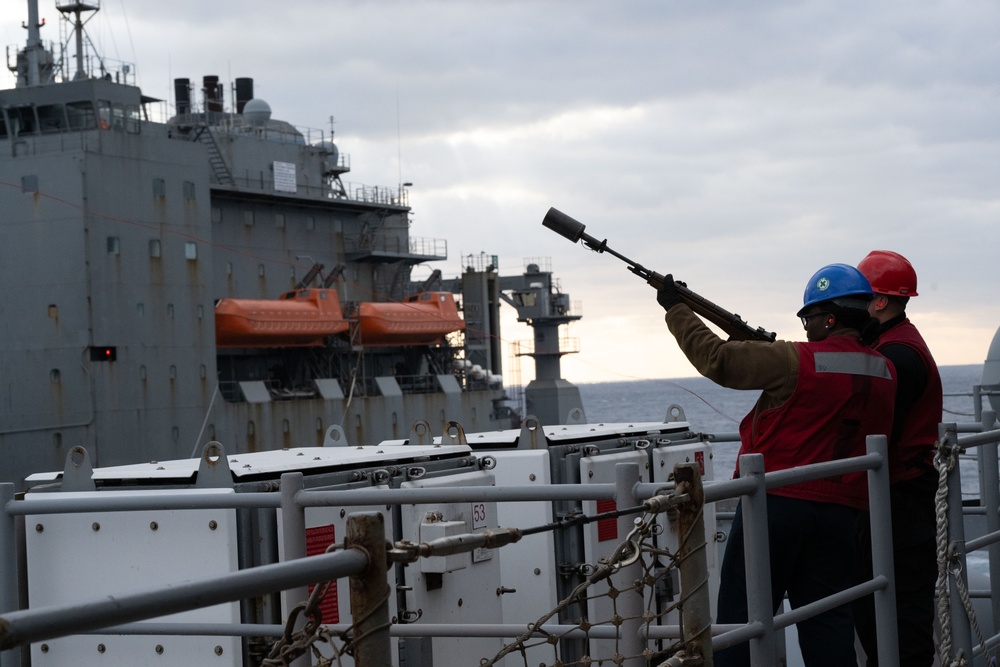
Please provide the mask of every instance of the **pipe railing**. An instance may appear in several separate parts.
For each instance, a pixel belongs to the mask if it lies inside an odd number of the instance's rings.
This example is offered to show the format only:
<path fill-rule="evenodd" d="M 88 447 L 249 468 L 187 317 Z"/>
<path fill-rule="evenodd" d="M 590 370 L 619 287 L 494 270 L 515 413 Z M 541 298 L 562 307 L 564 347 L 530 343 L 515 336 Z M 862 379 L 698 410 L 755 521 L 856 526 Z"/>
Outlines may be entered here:
<path fill-rule="evenodd" d="M 965 659 L 970 656 L 981 661 L 985 660 L 984 647 L 988 651 L 1000 646 L 1000 597 L 995 592 L 1000 580 L 1000 483 L 998 471 L 998 446 L 1000 442 L 1000 430 L 994 410 L 977 410 L 980 420 L 975 433 L 959 436 L 960 430 L 955 423 L 943 423 L 939 428 L 940 449 L 945 455 L 954 452 L 956 456 L 972 448 L 978 448 L 979 496 L 979 507 L 966 507 L 963 502 L 961 466 L 956 463 L 947 472 L 948 558 L 958 571 L 959 580 L 952 581 L 949 587 L 949 616 L 952 633 L 952 646 L 955 659 Z M 987 556 L 990 586 L 989 591 L 969 591 L 971 597 L 990 597 L 992 627 L 982 629 L 974 615 L 970 618 L 962 593 L 962 588 L 968 589 L 968 554 L 985 550 Z M 983 515 L 985 520 L 985 534 L 970 540 L 966 539 L 964 518 L 970 515 Z M 974 645 L 973 640 L 974 626 L 986 635 Z M 967 433 L 972 429 L 961 429 Z"/>
<path fill-rule="evenodd" d="M 93 632 L 102 627 L 128 633 L 198 634 L 194 624 L 139 623 L 135 621 L 278 590 L 291 588 L 304 598 L 307 584 L 347 574 L 365 566 L 365 556 L 350 552 L 304 557 L 304 512 L 307 507 L 426 503 L 480 500 L 490 502 L 620 499 L 621 489 L 612 484 L 414 489 L 304 490 L 302 472 L 282 474 L 281 493 L 244 493 L 224 494 L 189 491 L 177 496 L 118 498 L 111 492 L 92 498 L 60 499 L 58 492 L 15 500 L 12 484 L 0 484 L 0 561 L 0 632 L 0 649 L 45 637 Z M 242 508 L 281 508 L 286 562 L 246 569 L 208 582 L 198 582 L 121 596 L 116 601 L 126 600 L 125 610 L 108 608 L 105 600 L 54 608 L 19 610 L 16 568 L 16 517 L 41 514 L 164 509 Z M 748 624 L 741 626 L 713 626 L 713 651 L 750 640 L 753 665 L 775 665 L 777 633 L 796 622 L 874 592 L 876 599 L 876 616 L 879 628 L 895 628 L 891 541 L 873 541 L 874 578 L 828 598 L 775 617 L 771 610 L 768 551 L 766 517 L 766 490 L 846 472 L 868 471 L 872 534 L 890 534 L 885 436 L 868 438 L 868 455 L 764 474 L 761 454 L 740 457 L 741 479 L 704 484 L 705 503 L 742 496 L 746 531 L 746 561 L 757 581 L 750 594 Z M 525 631 L 521 625 L 439 625 L 393 625 L 388 632 L 393 636 L 511 636 Z M 996 423 L 994 413 L 985 413 L 983 433 L 960 437 L 955 429 L 944 428 L 943 442 L 953 442 L 962 448 L 1000 443 L 1000 431 L 985 430 Z M 953 552 L 964 561 L 965 553 L 979 548 L 998 549 L 1000 528 L 965 544 L 960 518 L 951 522 Z M 271 636 L 280 633 L 280 626 L 216 623 L 201 632 L 220 635 Z M 879 632 L 879 663 L 886 665 L 899 664 L 895 632 Z M 628 482 L 630 499 L 641 502 L 673 486 L 636 481 Z M 678 627 L 662 626 L 634 629 L 641 639 L 679 637 Z M 954 624 L 959 649 L 972 654 L 971 629 L 959 621 Z M 995 483 L 983 490 L 986 507 L 998 508 L 1000 491 Z M 569 631 L 569 627 L 554 625 L 536 629 L 537 634 Z M 1 667 L 15 664 L 12 650 L 0 653 Z M 961 511 L 960 478 L 955 465 L 956 482 L 948 481 L 958 492 L 958 517 Z M 590 628 L 591 638 L 618 630 Z M 996 468 L 996 447 L 986 447 L 982 451 L 992 451 L 994 473 Z"/>

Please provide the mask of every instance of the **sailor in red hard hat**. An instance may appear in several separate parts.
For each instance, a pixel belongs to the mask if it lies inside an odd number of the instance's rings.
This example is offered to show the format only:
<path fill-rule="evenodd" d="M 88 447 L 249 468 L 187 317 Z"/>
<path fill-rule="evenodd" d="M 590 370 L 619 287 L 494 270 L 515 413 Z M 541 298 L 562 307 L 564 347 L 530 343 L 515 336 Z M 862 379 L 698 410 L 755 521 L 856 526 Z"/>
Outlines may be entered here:
<path fill-rule="evenodd" d="M 900 665 L 928 667 L 934 662 L 933 630 L 936 570 L 934 501 L 938 477 L 932 461 L 942 415 L 942 384 L 937 366 L 923 338 L 907 317 L 906 310 L 909 299 L 918 295 L 916 271 L 905 257 L 893 251 L 873 250 L 857 266 L 870 282 L 874 295 L 868 310 L 879 322 L 878 337 L 874 347 L 892 362 L 896 369 L 898 380 L 892 433 L 889 440 L 890 488 L 896 583 L 896 602 Z M 854 610 L 857 632 L 868 657 L 868 667 L 877 666 L 875 617 L 873 596 L 858 600 Z M 870 526 L 865 519 L 859 522 L 860 553 L 863 560 L 859 579 L 871 578 Z"/>

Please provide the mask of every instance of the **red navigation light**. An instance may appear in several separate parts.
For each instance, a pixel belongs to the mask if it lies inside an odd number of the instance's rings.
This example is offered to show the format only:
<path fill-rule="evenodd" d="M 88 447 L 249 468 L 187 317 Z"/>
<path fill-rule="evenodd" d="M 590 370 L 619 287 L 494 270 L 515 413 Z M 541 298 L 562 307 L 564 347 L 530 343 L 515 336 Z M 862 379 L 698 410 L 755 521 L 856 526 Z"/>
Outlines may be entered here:
<path fill-rule="evenodd" d="M 117 357 L 117 348 L 113 346 L 92 346 L 90 349 L 90 361 L 115 361 Z"/>

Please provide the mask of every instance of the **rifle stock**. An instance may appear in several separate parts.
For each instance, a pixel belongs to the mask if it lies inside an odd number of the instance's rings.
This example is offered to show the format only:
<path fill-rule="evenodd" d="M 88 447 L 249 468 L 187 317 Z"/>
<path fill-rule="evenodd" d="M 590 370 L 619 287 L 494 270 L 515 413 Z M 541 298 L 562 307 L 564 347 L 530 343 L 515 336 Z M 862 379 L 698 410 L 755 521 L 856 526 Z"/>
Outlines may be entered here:
<path fill-rule="evenodd" d="M 682 302 L 689 306 L 695 313 L 722 329 L 732 340 L 773 342 L 776 337 L 775 333 L 767 331 L 760 327 L 754 329 L 738 315 L 728 311 L 687 288 L 685 283 L 675 281 L 675 286 Z M 596 252 L 610 254 L 626 263 L 630 271 L 644 279 L 648 284 L 658 290 L 665 286 L 665 277 L 642 266 L 608 247 L 606 239 L 600 241 L 585 233 L 585 225 L 555 208 L 550 208 L 543 221 L 543 225 L 573 242 L 582 241 L 587 247 Z"/>

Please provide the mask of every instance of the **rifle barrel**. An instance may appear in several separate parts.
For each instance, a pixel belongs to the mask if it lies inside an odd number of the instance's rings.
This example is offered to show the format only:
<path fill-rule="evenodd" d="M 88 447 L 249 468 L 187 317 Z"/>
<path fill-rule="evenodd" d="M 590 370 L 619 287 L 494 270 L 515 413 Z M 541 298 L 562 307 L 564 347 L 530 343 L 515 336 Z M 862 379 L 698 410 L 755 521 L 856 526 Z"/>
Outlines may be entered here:
<path fill-rule="evenodd" d="M 543 225 L 574 243 L 582 240 L 587 247 L 597 252 L 610 254 L 627 264 L 630 271 L 639 276 L 656 289 L 663 289 L 666 277 L 648 269 L 608 247 L 606 239 L 599 241 L 585 232 L 586 226 L 570 216 L 554 208 L 550 208 L 543 219 Z M 761 328 L 754 329 L 737 315 L 723 309 L 700 295 L 689 290 L 686 285 L 675 281 L 678 292 L 682 300 L 697 313 L 726 331 L 732 339 L 743 340 L 756 340 L 772 342 L 777 338 L 774 333 L 768 332 Z"/>

